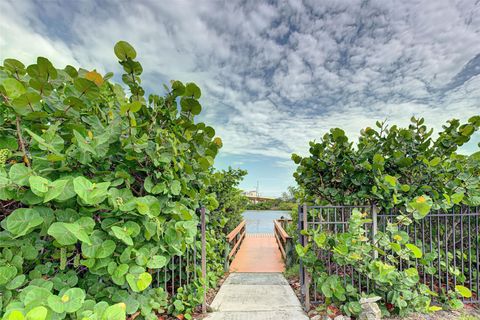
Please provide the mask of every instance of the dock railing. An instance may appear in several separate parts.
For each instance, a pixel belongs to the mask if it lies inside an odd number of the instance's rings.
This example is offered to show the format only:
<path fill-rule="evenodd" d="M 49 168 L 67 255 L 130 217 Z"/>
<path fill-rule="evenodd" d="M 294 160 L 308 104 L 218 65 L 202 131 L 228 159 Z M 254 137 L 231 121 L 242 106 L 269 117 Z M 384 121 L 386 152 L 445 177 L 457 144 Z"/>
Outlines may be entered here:
<path fill-rule="evenodd" d="M 225 261 L 225 271 L 229 271 L 230 263 L 232 261 L 239 249 L 245 237 L 246 233 L 246 222 L 244 219 L 239 225 L 226 236 L 227 246 Z"/>
<path fill-rule="evenodd" d="M 274 223 L 274 233 L 278 246 L 280 250 L 286 266 L 288 268 L 292 266 L 294 257 L 293 252 L 294 247 L 293 244 L 293 238 L 289 236 L 287 232 L 285 231 L 286 225 L 292 221 L 291 219 L 278 219 L 273 221 Z"/>

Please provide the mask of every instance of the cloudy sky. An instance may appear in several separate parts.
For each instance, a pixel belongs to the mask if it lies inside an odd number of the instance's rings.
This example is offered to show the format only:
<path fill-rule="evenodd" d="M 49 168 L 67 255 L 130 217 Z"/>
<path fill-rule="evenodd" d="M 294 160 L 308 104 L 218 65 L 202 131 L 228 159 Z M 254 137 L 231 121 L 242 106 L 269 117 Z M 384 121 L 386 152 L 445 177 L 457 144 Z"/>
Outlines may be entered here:
<path fill-rule="evenodd" d="M 200 119 L 214 126 L 224 142 L 224 148 L 216 163 L 217 167 L 240 167 L 249 170 L 249 175 L 241 187 L 252 190 L 259 181 L 261 194 L 277 196 L 294 182 L 291 176 L 295 168 L 289 157 L 292 152 L 306 154 L 309 140 L 319 139 L 330 127 L 343 127 L 351 137 L 356 137 L 360 129 L 384 118 L 392 123 L 405 124 L 412 115 L 425 117 L 430 125 L 439 128 L 450 117 L 465 119 L 480 112 L 480 0 L 390 1 L 291 0 L 279 1 L 241 1 L 69 0 L 0 0 L 0 59 L 15 57 L 27 64 L 34 62 L 37 56 L 49 57 L 59 69 L 67 64 L 105 71 L 121 72 L 113 52 L 113 45 L 119 40 L 126 40 L 134 46 L 144 67 L 143 85 L 150 91 L 163 92 L 163 84 L 172 79 L 197 82 L 203 90 L 202 104 L 205 110 Z M 463 150 L 470 153 L 477 148 L 479 135 Z"/>

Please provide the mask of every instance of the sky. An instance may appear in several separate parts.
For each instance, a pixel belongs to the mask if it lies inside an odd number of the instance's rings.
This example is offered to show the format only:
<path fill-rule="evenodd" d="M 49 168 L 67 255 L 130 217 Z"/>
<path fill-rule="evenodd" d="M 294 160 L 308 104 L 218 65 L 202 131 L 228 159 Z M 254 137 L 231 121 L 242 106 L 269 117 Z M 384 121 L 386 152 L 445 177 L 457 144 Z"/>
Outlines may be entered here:
<path fill-rule="evenodd" d="M 425 117 L 426 123 L 439 130 L 446 120 L 453 118 L 464 120 L 480 113 L 480 0 L 390 1 L 295 0 L 273 1 L 227 1 L 83 0 L 0 0 L 0 60 L 13 56 L 27 64 L 34 63 L 38 55 L 48 57 L 58 69 L 70 64 L 105 73 L 111 71 L 118 75 L 122 73 L 113 52 L 113 45 L 120 40 L 126 40 L 135 47 L 144 69 L 143 85 L 149 92 L 164 93 L 163 85 L 173 79 L 197 83 L 202 89 L 203 112 L 199 119 L 214 127 L 225 145 L 214 163 L 219 168 L 233 167 L 246 169 L 250 172 L 240 186 L 246 190 L 255 189 L 258 181 L 260 193 L 265 196 L 278 196 L 295 182 L 292 176 L 296 166 L 290 159 L 292 153 L 307 154 L 309 141 L 319 138 L 332 127 L 342 127 L 352 139 L 358 137 L 360 129 L 382 120 L 401 125 L 407 124 L 411 116 Z M 478 149 L 480 138 L 479 133 L 462 151 L 468 153 Z"/>

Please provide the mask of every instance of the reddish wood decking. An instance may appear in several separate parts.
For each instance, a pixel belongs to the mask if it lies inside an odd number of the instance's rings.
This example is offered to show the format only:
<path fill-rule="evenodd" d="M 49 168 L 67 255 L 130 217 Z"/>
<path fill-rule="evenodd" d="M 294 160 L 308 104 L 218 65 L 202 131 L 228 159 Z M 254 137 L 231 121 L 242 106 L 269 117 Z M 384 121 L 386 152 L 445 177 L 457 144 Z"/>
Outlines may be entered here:
<path fill-rule="evenodd" d="M 239 250 L 231 264 L 230 268 L 230 272 L 283 272 L 285 269 L 281 254 L 276 242 L 273 234 L 247 234 Z"/>

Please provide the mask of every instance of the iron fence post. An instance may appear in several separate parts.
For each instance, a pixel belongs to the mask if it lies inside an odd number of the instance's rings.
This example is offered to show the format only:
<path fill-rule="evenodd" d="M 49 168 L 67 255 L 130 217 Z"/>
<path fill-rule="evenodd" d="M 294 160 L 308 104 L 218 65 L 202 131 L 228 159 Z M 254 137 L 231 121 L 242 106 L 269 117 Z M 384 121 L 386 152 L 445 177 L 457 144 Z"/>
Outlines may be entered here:
<path fill-rule="evenodd" d="M 373 203 L 372 208 L 372 241 L 375 242 L 375 238 L 377 234 L 378 230 L 378 223 L 377 208 L 375 203 Z M 377 250 L 373 250 L 373 253 L 374 259 L 378 259 L 378 252 Z"/>
<path fill-rule="evenodd" d="M 308 312 L 310 308 L 310 290 L 309 292 L 310 281 L 308 272 L 304 267 L 304 277 L 305 277 L 304 281 L 305 293 L 304 292 L 305 298 L 305 306 Z M 308 208 L 306 204 L 304 204 L 303 207 L 303 213 L 302 211 L 303 219 L 303 230 L 305 234 L 303 237 L 304 242 L 303 245 L 305 248 L 308 244 L 308 239 L 306 233 L 308 229 L 308 217 L 307 212 Z"/>
<path fill-rule="evenodd" d="M 202 313 L 206 313 L 207 310 L 206 305 L 206 300 L 207 292 L 206 294 L 207 282 L 206 257 L 206 230 L 205 213 L 205 209 L 203 206 L 200 210 L 201 214 L 201 257 L 203 285 L 203 296 L 202 309 Z"/>
<path fill-rule="evenodd" d="M 303 236 L 301 232 L 303 228 L 302 217 L 303 217 L 302 212 L 302 207 L 300 204 L 297 211 L 298 215 L 297 222 L 297 228 L 298 240 L 299 244 L 303 246 Z M 301 291 L 301 299 L 303 304 L 305 303 L 304 294 L 303 295 L 304 289 L 304 271 L 303 262 L 301 258 L 299 258 L 299 275 Z"/>

